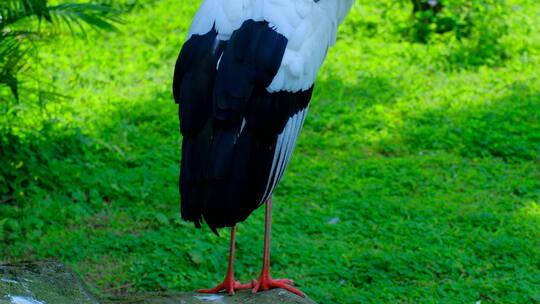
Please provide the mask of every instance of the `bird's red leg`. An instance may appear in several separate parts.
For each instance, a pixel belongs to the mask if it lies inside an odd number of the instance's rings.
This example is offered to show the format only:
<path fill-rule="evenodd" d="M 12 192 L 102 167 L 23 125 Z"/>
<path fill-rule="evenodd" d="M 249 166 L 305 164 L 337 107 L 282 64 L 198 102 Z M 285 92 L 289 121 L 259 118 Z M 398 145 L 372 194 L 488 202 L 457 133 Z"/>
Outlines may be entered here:
<path fill-rule="evenodd" d="M 252 282 L 253 286 L 252 292 L 255 293 L 261 290 L 268 290 L 274 288 L 281 288 L 287 290 L 296 294 L 303 297 L 306 295 L 299 290 L 289 285 L 295 283 L 291 280 L 287 279 L 272 279 L 270 272 L 270 245 L 271 233 L 272 211 L 272 198 L 270 197 L 266 203 L 265 235 L 264 253 L 263 260 L 263 264 L 262 271 L 260 275 L 259 280 Z"/>
<path fill-rule="evenodd" d="M 234 296 L 235 291 L 240 290 L 252 288 L 252 284 L 242 284 L 238 281 L 235 280 L 234 275 L 234 256 L 236 236 L 236 225 L 231 230 L 230 250 L 228 271 L 226 276 L 223 282 L 214 288 L 197 290 L 197 292 L 202 293 L 217 293 L 221 291 L 225 291 Z"/>

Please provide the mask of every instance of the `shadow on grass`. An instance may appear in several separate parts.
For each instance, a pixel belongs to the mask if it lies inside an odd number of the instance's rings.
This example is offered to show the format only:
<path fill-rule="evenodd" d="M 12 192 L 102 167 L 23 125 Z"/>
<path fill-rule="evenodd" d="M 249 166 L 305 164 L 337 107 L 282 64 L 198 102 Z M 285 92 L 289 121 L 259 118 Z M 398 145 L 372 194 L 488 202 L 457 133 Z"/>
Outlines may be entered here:
<path fill-rule="evenodd" d="M 519 303 L 534 300 L 534 277 L 539 274 L 536 268 L 539 215 L 536 208 L 540 193 L 540 174 L 538 170 L 540 97 L 538 91 L 521 83 L 512 84 L 505 96 L 477 104 L 447 105 L 438 108 L 416 109 L 391 117 L 399 95 L 401 90 L 385 84 L 372 91 L 334 79 L 319 83 L 325 93 L 316 96 L 296 155 L 284 180 L 276 192 L 276 215 L 285 228 L 283 233 L 304 241 L 298 244 L 280 236 L 288 255 L 278 264 L 285 268 L 300 260 L 320 262 L 299 266 L 305 276 L 322 280 L 316 287 L 308 287 L 307 291 L 321 301 L 332 301 L 334 294 L 322 288 L 326 283 L 338 284 L 340 292 L 352 303 L 369 302 L 372 290 L 384 290 L 383 298 L 391 302 L 406 298 L 412 303 L 415 297 L 429 290 L 436 291 L 435 299 L 451 298 L 457 302 L 486 298 Z M 362 136 L 377 127 L 388 135 L 385 139 Z M 359 96 L 369 91 L 363 98 L 382 98 L 381 102 L 364 101 Z M 376 152 L 367 158 L 364 148 L 371 145 Z M 393 153 L 386 153 L 388 145 L 400 145 Z M 391 128 L 384 124 L 395 121 L 395 125 Z M 308 252 L 303 251 L 305 247 L 313 248 Z M 326 111 L 330 105 L 337 108 Z M 382 84 L 391 82 L 378 80 Z"/>
<path fill-rule="evenodd" d="M 433 151 L 444 151 L 471 158 L 480 157 L 499 157 L 506 160 L 536 160 L 540 154 L 540 92 L 520 82 L 509 85 L 507 95 L 491 99 L 488 95 L 485 100 L 455 103 L 450 101 L 437 106 L 421 107 L 403 100 L 402 89 L 391 85 L 391 79 L 374 78 L 360 79 L 354 84 L 347 84 L 337 79 L 326 80 L 319 83 L 320 91 L 315 95 L 304 131 L 318 146 L 326 144 L 333 149 L 363 149 L 369 155 L 382 155 L 395 156 Z"/>
<path fill-rule="evenodd" d="M 427 110 L 423 112 L 415 112 L 406 119 L 401 127 L 401 136 L 404 144 L 417 151 L 431 150 L 446 151 L 468 157 L 500 157 L 504 159 L 520 159 L 529 160 L 538 159 L 540 152 L 540 92 L 522 83 L 513 83 L 509 93 L 503 97 L 463 107 L 450 104 L 442 107 Z"/>
<path fill-rule="evenodd" d="M 297 154 L 285 179 L 276 194 L 276 259 L 274 265 L 277 275 L 290 275 L 301 280 L 309 294 L 321 301 L 332 302 L 339 298 L 355 303 L 368 301 L 374 290 L 389 302 L 429 296 L 438 291 L 438 299 L 449 298 L 461 303 L 478 298 L 480 293 L 515 301 L 527 299 L 534 273 L 534 227 L 521 216 L 529 201 L 538 199 L 536 174 L 528 161 L 532 143 L 510 151 L 508 158 L 515 157 L 524 164 L 513 166 L 496 157 L 506 142 L 518 146 L 524 140 L 536 141 L 538 94 L 533 89 L 517 84 L 507 96 L 481 106 L 420 110 L 398 115 L 393 111 L 402 92 L 389 78 L 363 77 L 354 84 L 347 84 L 336 78 L 321 81 Z M 91 133 L 74 130 L 53 133 L 44 140 L 32 140 L 10 144 L 2 158 L 15 173 L 11 194 L 25 193 L 17 198 L 18 207 L 0 208 L 12 219 L 6 227 L 7 244 L 13 246 L 7 256 L 53 257 L 81 267 L 96 286 L 115 291 L 128 284 L 132 290 L 186 290 L 209 285 L 220 279 L 226 247 L 226 238 L 217 239 L 178 221 L 177 188 L 179 141 L 176 108 L 165 89 L 148 99 L 120 104 L 98 113 Z M 243 281 L 258 274 L 261 235 L 262 219 L 260 212 L 243 225 L 239 239 L 239 272 Z M 400 144 L 402 153 L 387 154 L 380 146 L 387 143 L 362 134 L 370 130 L 386 133 L 393 145 Z M 482 138 L 491 135 L 495 138 L 480 147 L 490 152 L 482 154 L 477 146 Z M 368 159 L 361 150 L 370 145 L 379 153 Z M 308 154 L 315 147 L 331 158 Z M 444 151 L 439 154 L 417 155 L 424 150 Z M 461 156 L 480 157 L 475 162 Z M 339 287 L 327 289 L 329 281 Z M 397 124 L 387 131 L 389 121 Z"/>
<path fill-rule="evenodd" d="M 54 123 L 45 122 L 42 131 L 27 134 L 24 138 L 4 134 L 0 139 L 0 213 L 2 217 L 0 221 L 0 239 L 3 244 L 9 245 L 26 240 L 29 244 L 52 230 L 61 229 L 63 225 L 81 225 L 83 220 L 109 206 L 113 201 L 117 208 L 145 201 L 153 211 L 162 210 L 168 204 L 177 206 L 177 188 L 178 162 L 180 151 L 176 106 L 168 98 L 168 92 L 158 92 L 151 99 L 121 105 L 110 111 L 95 114 L 92 129 L 71 128 Z"/>

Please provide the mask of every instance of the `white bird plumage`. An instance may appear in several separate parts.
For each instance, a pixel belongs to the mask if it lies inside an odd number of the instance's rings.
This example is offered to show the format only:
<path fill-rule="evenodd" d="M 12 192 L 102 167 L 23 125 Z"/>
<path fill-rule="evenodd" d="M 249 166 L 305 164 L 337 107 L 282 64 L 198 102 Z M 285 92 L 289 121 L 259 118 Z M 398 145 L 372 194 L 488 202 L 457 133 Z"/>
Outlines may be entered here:
<path fill-rule="evenodd" d="M 287 38 L 288 42 L 279 70 L 271 83 L 266 90 L 271 93 L 282 91 L 295 92 L 308 90 L 314 84 L 319 70 L 328 52 L 328 48 L 336 43 L 337 29 L 352 6 L 354 0 L 320 0 L 316 2 L 312 0 L 204 0 L 194 19 L 187 39 L 194 35 L 203 35 L 215 27 L 219 40 L 228 40 L 234 31 L 239 28 L 245 20 L 266 21 L 274 30 Z M 307 113 L 307 107 L 289 119 L 283 131 L 278 138 L 271 170 L 265 194 L 260 204 L 264 203 L 272 193 L 283 175 L 291 157 Z"/>
<path fill-rule="evenodd" d="M 205 0 L 196 15 L 189 32 L 188 39 L 195 34 L 201 35 L 205 34 L 215 26 L 218 36 L 222 40 L 228 40 L 232 33 L 241 26 L 244 21 L 250 19 L 269 22 L 270 26 L 289 40 L 281 66 L 273 81 L 267 89 L 270 92 L 286 91 L 293 92 L 309 89 L 315 81 L 318 71 L 326 56 L 328 48 L 335 44 L 338 27 L 353 4 L 353 0 L 321 0 L 317 2 L 313 0 Z"/>
<path fill-rule="evenodd" d="M 199 291 L 209 293 L 225 290 L 231 294 L 237 290 L 253 288 L 253 292 L 280 287 L 304 297 L 303 292 L 291 286 L 292 280 L 272 280 L 270 273 L 271 196 L 287 168 L 306 117 L 316 77 L 330 47 L 336 43 L 337 29 L 355 0 L 204 0 L 193 21 L 188 38 L 177 60 L 173 82 L 174 99 L 180 106 L 179 114 L 183 139 L 180 184 L 182 217 L 200 227 L 203 221 L 216 233 L 219 228 L 232 227 L 228 274 L 223 282 L 214 288 Z M 236 224 L 245 220 L 251 213 L 266 202 L 266 214 L 264 264 L 259 279 L 249 284 L 239 284 L 234 278 L 233 265 Z"/>

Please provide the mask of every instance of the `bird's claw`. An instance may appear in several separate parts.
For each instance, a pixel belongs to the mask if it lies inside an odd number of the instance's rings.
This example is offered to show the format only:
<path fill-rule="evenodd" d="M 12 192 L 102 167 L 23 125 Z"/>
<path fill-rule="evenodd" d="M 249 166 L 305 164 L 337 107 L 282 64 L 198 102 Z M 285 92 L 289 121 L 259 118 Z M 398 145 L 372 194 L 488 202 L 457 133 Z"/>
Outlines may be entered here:
<path fill-rule="evenodd" d="M 289 279 L 273 279 L 268 275 L 262 275 L 258 280 L 254 280 L 250 283 L 253 287 L 252 292 L 255 293 L 259 291 L 263 291 L 276 288 L 280 288 L 289 291 L 298 295 L 302 297 L 306 297 L 304 293 L 298 289 L 289 285 L 294 285 L 293 281 Z"/>
<path fill-rule="evenodd" d="M 253 287 L 251 283 L 246 284 L 242 284 L 238 281 L 233 280 L 235 279 L 226 278 L 224 282 L 213 288 L 205 289 L 200 289 L 196 291 L 199 293 L 218 293 L 224 291 L 231 295 L 234 295 L 236 291 L 241 290 L 249 289 Z"/>

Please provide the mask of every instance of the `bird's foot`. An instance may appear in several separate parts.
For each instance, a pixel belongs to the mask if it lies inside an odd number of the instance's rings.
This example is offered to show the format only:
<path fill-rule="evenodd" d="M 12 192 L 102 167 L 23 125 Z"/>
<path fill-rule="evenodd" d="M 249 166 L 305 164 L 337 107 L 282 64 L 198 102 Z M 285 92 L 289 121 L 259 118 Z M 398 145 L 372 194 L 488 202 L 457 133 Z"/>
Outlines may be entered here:
<path fill-rule="evenodd" d="M 253 287 L 251 283 L 243 284 L 242 284 L 238 281 L 235 280 L 233 276 L 227 276 L 223 282 L 214 288 L 206 289 L 201 289 L 197 290 L 197 292 L 202 293 L 216 293 L 224 291 L 231 295 L 234 295 L 236 290 L 237 291 L 242 290 L 249 289 Z"/>
<path fill-rule="evenodd" d="M 305 297 L 304 293 L 298 289 L 289 285 L 294 285 L 293 281 L 289 279 L 272 279 L 268 271 L 267 273 L 264 270 L 259 279 L 260 280 L 253 280 L 251 284 L 253 288 L 251 292 L 255 293 L 259 291 L 264 291 L 275 288 L 279 288 L 287 290 L 300 296 Z"/>

